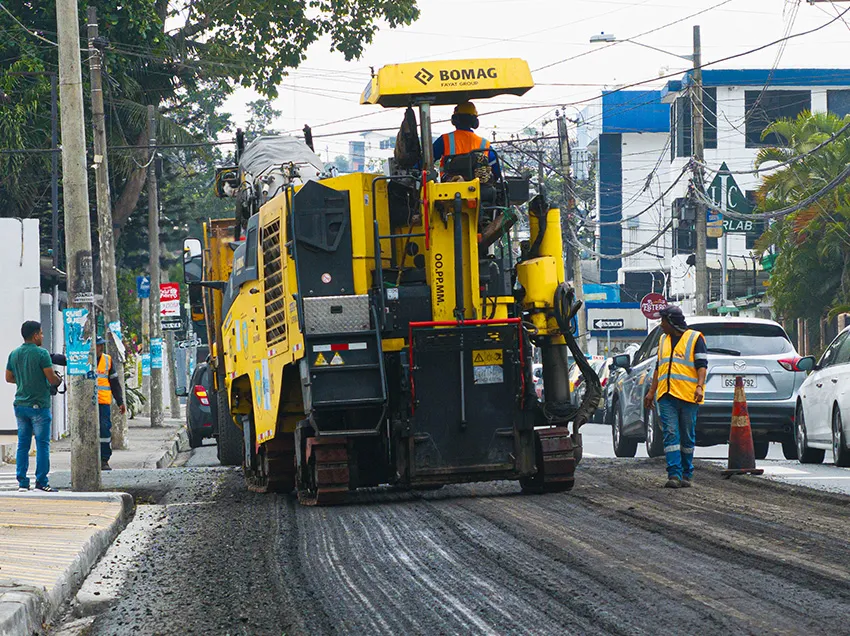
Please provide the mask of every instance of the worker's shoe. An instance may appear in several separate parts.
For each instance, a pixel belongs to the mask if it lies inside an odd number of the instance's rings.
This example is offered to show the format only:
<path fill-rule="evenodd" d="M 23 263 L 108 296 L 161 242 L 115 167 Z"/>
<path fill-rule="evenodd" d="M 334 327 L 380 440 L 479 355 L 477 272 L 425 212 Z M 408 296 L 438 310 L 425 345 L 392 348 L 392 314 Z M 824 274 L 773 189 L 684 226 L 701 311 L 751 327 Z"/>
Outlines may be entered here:
<path fill-rule="evenodd" d="M 683 477 L 681 481 L 680 487 L 683 488 L 691 488 L 692 486 L 692 478 L 688 477 Z"/>
<path fill-rule="evenodd" d="M 109 464 L 107 460 L 102 460 L 101 463 L 101 471 L 111 471 L 112 469 Z"/>
<path fill-rule="evenodd" d="M 57 490 L 53 488 L 48 485 L 42 485 L 36 484 L 35 489 L 35 490 L 49 493 L 53 493 L 58 492 Z"/>
<path fill-rule="evenodd" d="M 667 481 L 664 486 L 666 488 L 677 489 L 682 487 L 682 480 L 677 477 L 670 477 Z"/>

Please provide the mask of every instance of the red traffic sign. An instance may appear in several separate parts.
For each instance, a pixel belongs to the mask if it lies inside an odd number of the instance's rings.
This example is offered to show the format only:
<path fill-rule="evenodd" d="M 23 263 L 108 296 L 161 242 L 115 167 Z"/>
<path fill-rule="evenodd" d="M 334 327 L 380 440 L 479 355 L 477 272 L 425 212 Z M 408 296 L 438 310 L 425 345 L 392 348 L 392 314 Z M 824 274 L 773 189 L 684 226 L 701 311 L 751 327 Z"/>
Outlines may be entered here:
<path fill-rule="evenodd" d="M 180 300 L 180 287 L 179 283 L 160 283 L 160 301 L 176 300 Z"/>
<path fill-rule="evenodd" d="M 640 306 L 641 311 L 646 318 L 653 320 L 658 320 L 660 317 L 660 311 L 668 306 L 668 303 L 666 299 L 662 294 L 656 293 L 649 293 L 641 299 Z"/>

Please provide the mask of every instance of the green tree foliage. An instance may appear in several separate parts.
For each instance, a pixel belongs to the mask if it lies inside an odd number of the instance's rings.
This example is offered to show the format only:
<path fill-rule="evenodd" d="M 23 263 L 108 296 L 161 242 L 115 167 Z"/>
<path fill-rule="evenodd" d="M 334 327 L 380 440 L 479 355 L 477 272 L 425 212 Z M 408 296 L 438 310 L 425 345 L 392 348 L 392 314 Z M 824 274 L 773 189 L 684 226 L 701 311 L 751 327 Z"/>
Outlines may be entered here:
<path fill-rule="evenodd" d="M 249 111 L 249 119 L 246 125 L 246 132 L 249 139 L 264 135 L 276 135 L 280 133 L 272 127 L 274 120 L 282 115 L 282 111 L 273 108 L 272 103 L 269 99 L 265 98 L 253 101 L 247 103 Z"/>
<path fill-rule="evenodd" d="M 845 183 L 807 208 L 774 221 L 755 246 L 764 253 L 770 250 L 777 252 L 768 290 L 777 311 L 787 319 L 818 318 L 826 311 L 850 303 L 850 184 Z M 783 162 L 796 157 L 803 158 L 764 177 L 758 195 L 760 212 L 776 210 L 791 206 L 817 192 L 841 173 L 850 162 L 850 138 L 845 134 L 816 152 L 811 151 L 835 134 L 850 118 L 841 119 L 832 114 L 806 112 L 791 120 L 779 120 L 764 130 L 764 136 L 774 132 L 785 142 L 786 146 L 765 148 L 758 153 L 756 166 L 768 166 L 773 162 Z"/>

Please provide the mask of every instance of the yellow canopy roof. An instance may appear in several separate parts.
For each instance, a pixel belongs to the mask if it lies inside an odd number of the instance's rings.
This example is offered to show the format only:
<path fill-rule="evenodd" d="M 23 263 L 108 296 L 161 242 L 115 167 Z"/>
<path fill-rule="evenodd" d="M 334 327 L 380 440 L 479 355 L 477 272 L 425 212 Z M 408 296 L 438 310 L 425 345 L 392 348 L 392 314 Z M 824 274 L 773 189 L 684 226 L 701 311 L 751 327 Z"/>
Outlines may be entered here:
<path fill-rule="evenodd" d="M 404 107 L 413 103 L 426 102 L 436 105 L 458 104 L 468 100 L 482 99 L 504 94 L 523 95 L 534 85 L 527 62 L 517 58 L 484 59 L 445 61 L 434 61 L 389 65 L 382 67 L 369 83 L 361 96 L 360 104 L 376 104 L 386 107 Z"/>

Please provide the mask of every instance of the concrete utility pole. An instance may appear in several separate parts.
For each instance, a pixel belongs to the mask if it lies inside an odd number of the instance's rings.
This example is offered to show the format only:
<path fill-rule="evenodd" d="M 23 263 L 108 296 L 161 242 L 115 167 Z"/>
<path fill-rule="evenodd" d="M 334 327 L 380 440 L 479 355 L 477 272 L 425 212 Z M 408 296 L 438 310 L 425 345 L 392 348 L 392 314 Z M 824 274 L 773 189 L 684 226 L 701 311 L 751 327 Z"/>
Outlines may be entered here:
<path fill-rule="evenodd" d="M 90 360 L 94 359 L 93 271 L 86 164 L 86 148 L 81 66 L 78 9 L 76 0 L 57 0 L 56 8 L 59 51 L 59 74 L 63 175 L 68 302 L 69 308 L 86 308 L 90 311 L 82 338 L 90 337 L 91 347 Z M 95 394 L 94 379 L 84 375 L 69 375 L 67 379 L 69 414 L 71 433 L 71 484 L 74 491 L 98 491 L 101 485 L 99 446 L 99 424 L 93 399 Z"/>
<path fill-rule="evenodd" d="M 693 82 L 691 98 L 692 110 L 692 131 L 693 157 L 696 162 L 694 186 L 697 190 L 695 227 L 696 239 L 695 270 L 695 315 L 706 315 L 708 311 L 708 285 L 706 247 L 707 240 L 706 213 L 706 208 L 698 197 L 705 192 L 703 167 L 704 157 L 704 123 L 701 54 L 701 47 L 700 26 L 696 24 L 693 28 Z"/>
<path fill-rule="evenodd" d="M 176 393 L 177 382 L 176 371 L 175 340 L 174 331 L 169 330 L 166 337 L 167 353 L 166 358 L 170 382 L 169 383 L 169 406 L 170 414 L 172 419 L 180 419 L 181 416 L 179 399 Z"/>
<path fill-rule="evenodd" d="M 149 297 L 141 298 L 141 309 L 142 351 L 142 355 L 146 352 L 150 355 L 150 301 Z M 145 401 L 142 407 L 142 415 L 150 418 L 151 408 L 151 379 L 150 375 L 144 375 L 144 365 L 142 365 L 141 388 Z"/>
<path fill-rule="evenodd" d="M 567 203 L 567 215 L 566 222 L 562 224 L 567 233 L 567 242 L 565 249 L 571 264 L 573 286 L 575 290 L 576 299 L 584 303 L 583 286 L 583 277 L 581 269 L 581 256 L 576 229 L 576 215 L 575 182 L 571 169 L 571 151 L 565 114 L 560 112 L 556 112 L 557 126 L 560 148 L 561 169 L 563 178 L 565 199 Z M 577 315 L 578 329 L 578 344 L 583 352 L 587 353 L 587 336 L 586 311 L 583 306 Z"/>
<path fill-rule="evenodd" d="M 162 340 L 160 298 L 160 285 L 161 281 L 160 264 L 159 212 L 156 166 L 156 111 L 154 105 L 148 105 L 149 144 L 148 187 L 149 226 L 149 266 L 151 282 L 150 299 L 150 337 L 152 342 L 159 342 L 160 354 L 162 354 Z M 160 427 L 164 426 L 162 383 L 162 368 L 154 366 L 153 349 L 151 355 L 151 374 L 150 389 L 151 427 Z"/>
<path fill-rule="evenodd" d="M 109 175 L 102 80 L 103 47 L 98 43 L 98 29 L 96 8 L 88 7 L 88 38 L 91 87 L 92 118 L 94 146 L 94 162 L 98 217 L 98 230 L 102 284 L 103 306 L 106 330 L 105 337 L 108 343 L 108 349 L 113 361 L 113 367 L 123 385 L 124 371 L 123 356 L 119 350 L 108 325 L 116 322 L 120 325 L 115 259 L 113 224 L 109 183 Z M 112 420 L 112 448 L 122 450 L 127 448 L 126 442 L 127 426 L 126 418 L 113 403 L 111 416 Z"/>

